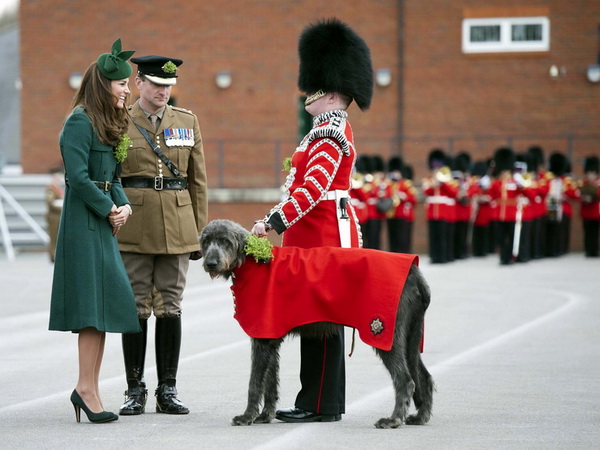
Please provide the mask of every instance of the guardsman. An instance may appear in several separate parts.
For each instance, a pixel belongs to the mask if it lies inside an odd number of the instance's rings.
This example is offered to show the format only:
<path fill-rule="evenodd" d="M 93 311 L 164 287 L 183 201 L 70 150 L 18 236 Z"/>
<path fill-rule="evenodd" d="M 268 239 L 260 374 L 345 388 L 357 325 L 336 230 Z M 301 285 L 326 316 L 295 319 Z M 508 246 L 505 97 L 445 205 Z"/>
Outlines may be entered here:
<path fill-rule="evenodd" d="M 426 205 L 426 218 L 428 222 L 429 250 L 431 263 L 448 263 L 451 259 L 449 253 L 455 213 L 456 198 L 459 192 L 458 182 L 452 179 L 451 169 L 448 165 L 448 158 L 442 150 L 434 149 L 429 153 L 428 162 L 431 174 L 422 180 L 422 187 Z"/>
<path fill-rule="evenodd" d="M 491 230 L 491 219 L 492 215 L 491 198 L 488 193 L 491 183 L 491 179 L 489 173 L 489 164 L 484 161 L 477 161 L 473 166 L 473 179 L 477 189 L 473 197 L 470 221 L 470 228 L 468 240 L 471 246 L 471 252 L 473 256 L 478 257 L 488 256 L 490 247 L 490 241 L 492 239 Z"/>
<path fill-rule="evenodd" d="M 456 204 L 456 221 L 454 227 L 454 237 L 453 241 L 454 247 L 454 259 L 464 259 L 468 257 L 468 245 L 469 223 L 473 210 L 472 200 L 478 190 L 478 187 L 474 179 L 471 175 L 471 159 L 468 153 L 463 152 L 454 157 L 454 165 L 453 178 L 459 183 L 459 192 Z"/>
<path fill-rule="evenodd" d="M 496 235 L 500 252 L 500 264 L 505 265 L 512 264 L 515 238 L 515 227 L 517 223 L 520 206 L 519 198 L 522 194 L 523 188 L 513 176 L 514 165 L 516 157 L 512 149 L 507 147 L 502 147 L 495 152 L 494 157 L 496 178 L 491 184 L 489 192 L 491 198 L 497 202 L 497 229 Z"/>
<path fill-rule="evenodd" d="M 404 186 L 406 194 L 406 199 L 403 203 L 402 214 L 405 219 L 405 226 L 407 228 L 403 231 L 402 236 L 405 241 L 401 243 L 401 248 L 403 253 L 412 253 L 412 244 L 413 226 L 415 219 L 415 207 L 418 201 L 418 192 L 413 183 L 414 172 L 412 166 L 408 164 L 403 164 L 402 175 L 404 182 L 403 186 Z"/>
<path fill-rule="evenodd" d="M 313 126 L 293 153 L 291 170 L 286 180 L 286 198 L 272 208 L 263 219 L 256 222 L 252 230 L 254 235 L 265 236 L 271 229 L 282 235 L 282 247 L 360 247 L 360 230 L 354 209 L 348 199 L 356 156 L 353 134 L 346 109 L 354 101 L 362 111 L 370 106 L 373 93 L 373 74 L 369 48 L 361 37 L 345 24 L 334 18 L 307 26 L 301 34 L 298 47 L 300 59 L 298 89 L 306 94 L 305 109 L 313 118 Z M 303 336 L 300 340 L 301 367 L 300 372 L 301 389 L 296 398 L 294 407 L 276 411 L 276 419 L 287 422 L 338 422 L 345 411 L 345 374 L 344 331 L 341 325 L 332 334 L 309 337 Z"/>
<path fill-rule="evenodd" d="M 549 162 L 549 171 L 551 175 L 549 182 L 549 190 L 546 199 L 547 207 L 545 241 L 546 256 L 553 257 L 560 256 L 563 252 L 564 233 L 566 228 L 565 223 L 569 220 L 570 204 L 565 201 L 566 197 L 565 193 L 568 188 L 569 179 L 566 175 L 568 165 L 567 158 L 559 152 L 555 152 L 550 155 Z"/>
<path fill-rule="evenodd" d="M 536 259 L 543 258 L 545 254 L 544 249 L 547 207 L 546 200 L 549 191 L 551 175 L 548 171 L 545 165 L 545 158 L 543 149 L 539 146 L 532 146 L 527 150 L 527 154 L 533 164 L 532 171 L 535 175 L 536 195 L 532 204 L 533 221 L 532 230 L 532 246 L 531 255 L 532 259 Z"/>
<path fill-rule="evenodd" d="M 535 174 L 531 171 L 533 165 L 529 156 L 526 152 L 525 154 L 516 155 L 516 159 L 513 176 L 522 189 L 521 194 L 518 198 L 518 223 L 515 225 L 521 227 L 518 234 L 519 240 L 518 247 L 515 261 L 523 263 L 531 260 L 532 236 L 534 212 L 533 205 L 537 196 L 537 186 L 535 178 Z"/>
<path fill-rule="evenodd" d="M 367 206 L 368 217 L 367 221 L 364 246 L 373 249 L 381 249 L 381 242 L 382 226 L 386 218 L 386 214 L 392 209 L 392 203 L 387 183 L 385 177 L 385 169 L 383 159 L 378 155 L 370 155 L 370 166 L 372 173 L 372 179 L 368 193 Z"/>
<path fill-rule="evenodd" d="M 590 156 L 584 159 L 584 177 L 578 184 L 578 197 L 581 203 L 580 212 L 580 216 L 582 220 L 584 236 L 584 252 L 586 257 L 600 257 L 600 159 L 596 156 Z"/>
<path fill-rule="evenodd" d="M 168 105 L 172 87 L 176 83 L 181 59 L 152 55 L 131 59 L 139 67 L 135 81 L 141 97 L 130 109 L 131 122 L 128 132 L 132 142 L 122 168 L 122 183 L 133 207 L 133 214 L 118 236 L 120 250 L 134 291 L 142 333 L 123 335 L 123 348 L 127 383 L 126 400 L 120 410 L 120 415 L 136 415 L 144 412 L 147 394 L 144 376 L 148 318 L 153 312 L 156 318 L 155 343 L 158 384 L 155 394 L 157 412 L 172 414 L 187 414 L 190 410 L 177 398 L 176 381 L 182 334 L 181 317 L 181 304 L 190 259 L 199 259 L 198 233 L 207 222 L 207 184 L 203 144 L 198 120 L 192 112 Z"/>
<path fill-rule="evenodd" d="M 393 156 L 388 162 L 387 182 L 389 186 L 390 197 L 392 200 L 392 207 L 387 214 L 387 226 L 389 246 L 389 251 L 400 253 L 410 253 L 411 231 L 412 219 L 414 219 L 414 205 L 416 202 L 417 193 L 411 181 L 404 178 L 405 168 L 402 158 L 398 156 Z"/>

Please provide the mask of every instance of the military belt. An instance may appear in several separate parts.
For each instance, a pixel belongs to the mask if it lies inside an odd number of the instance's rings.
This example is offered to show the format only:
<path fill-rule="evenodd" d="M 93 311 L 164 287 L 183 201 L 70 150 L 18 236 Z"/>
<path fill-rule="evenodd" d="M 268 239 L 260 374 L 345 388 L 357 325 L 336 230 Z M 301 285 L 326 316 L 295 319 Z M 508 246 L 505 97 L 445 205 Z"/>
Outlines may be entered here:
<path fill-rule="evenodd" d="M 123 187 L 132 188 L 149 188 L 157 190 L 180 190 L 187 189 L 187 178 L 177 177 L 162 177 L 159 176 L 155 177 L 126 177 L 121 180 Z"/>
<path fill-rule="evenodd" d="M 98 181 L 90 180 L 93 184 L 103 191 L 106 192 L 110 191 L 111 187 L 112 187 L 112 183 L 108 181 Z M 69 180 L 65 176 L 65 181 L 66 185 L 69 185 Z"/>
<path fill-rule="evenodd" d="M 107 181 L 102 182 L 100 181 L 92 181 L 96 186 L 105 192 L 106 192 L 110 191 L 112 184 L 111 182 Z"/>

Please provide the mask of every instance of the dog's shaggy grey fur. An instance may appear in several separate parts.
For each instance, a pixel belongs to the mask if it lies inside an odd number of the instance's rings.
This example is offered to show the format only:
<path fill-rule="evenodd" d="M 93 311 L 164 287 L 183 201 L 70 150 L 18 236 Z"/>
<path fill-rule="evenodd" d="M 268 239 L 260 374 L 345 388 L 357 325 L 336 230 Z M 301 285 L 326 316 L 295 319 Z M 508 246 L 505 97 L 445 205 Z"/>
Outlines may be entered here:
<path fill-rule="evenodd" d="M 417 425 L 426 424 L 429 420 L 431 415 L 434 384 L 431 376 L 421 360 L 420 346 L 424 316 L 430 301 L 430 293 L 429 288 L 418 267 L 413 265 L 406 281 L 399 306 L 393 344 L 390 351 L 374 349 L 390 373 L 395 391 L 395 406 L 390 418 L 380 418 L 374 425 L 378 428 L 397 428 L 403 423 Z M 232 425 L 250 425 L 254 423 L 269 423 L 274 417 L 278 399 L 279 379 L 279 349 L 283 339 L 256 339 L 252 338 L 252 363 L 249 386 L 247 407 L 244 413 L 232 419 Z M 245 240 L 249 232 L 238 224 L 228 220 L 213 220 L 205 227 L 200 236 L 200 243 L 203 256 L 203 267 L 213 278 L 220 277 L 229 278 L 235 268 L 243 264 L 246 256 L 244 252 Z M 291 333 L 302 335 L 321 336 L 328 333 L 340 325 L 322 322 L 296 327 Z M 412 397 L 417 410 L 416 414 L 407 415 Z M 263 402 L 262 412 L 258 409 Z"/>

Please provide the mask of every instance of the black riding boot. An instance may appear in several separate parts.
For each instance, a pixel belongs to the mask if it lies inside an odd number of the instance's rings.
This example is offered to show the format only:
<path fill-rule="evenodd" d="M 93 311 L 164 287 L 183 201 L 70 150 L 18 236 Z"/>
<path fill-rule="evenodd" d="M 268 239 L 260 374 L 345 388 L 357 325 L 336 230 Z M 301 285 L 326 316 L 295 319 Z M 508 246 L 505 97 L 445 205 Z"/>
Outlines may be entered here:
<path fill-rule="evenodd" d="M 181 317 L 173 317 L 169 318 L 156 318 L 156 325 L 155 341 L 156 347 L 156 358 L 158 381 L 158 387 L 156 391 L 156 412 L 171 414 L 185 414 L 189 413 L 189 409 L 177 398 L 176 379 L 180 351 L 182 331 L 181 326 Z"/>
<path fill-rule="evenodd" d="M 138 333 L 130 333 L 122 335 L 122 343 L 128 389 L 124 394 L 126 399 L 119 411 L 119 415 L 138 415 L 144 413 L 147 396 L 147 389 L 143 378 L 147 338 L 147 319 L 139 319 L 142 332 Z"/>

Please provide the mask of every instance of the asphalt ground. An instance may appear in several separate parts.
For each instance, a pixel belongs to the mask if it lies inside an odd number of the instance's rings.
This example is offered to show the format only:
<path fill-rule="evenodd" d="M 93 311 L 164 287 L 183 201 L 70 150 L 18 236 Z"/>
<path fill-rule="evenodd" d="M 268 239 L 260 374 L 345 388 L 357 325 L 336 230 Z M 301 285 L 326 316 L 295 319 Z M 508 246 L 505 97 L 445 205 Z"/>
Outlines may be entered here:
<path fill-rule="evenodd" d="M 378 430 L 373 425 L 376 420 L 392 413 L 393 393 L 389 376 L 371 349 L 359 340 L 353 355 L 347 359 L 347 409 L 342 421 L 334 423 L 292 424 L 277 422 L 246 427 L 232 427 L 229 419 L 244 411 L 250 362 L 249 340 L 232 316 L 233 308 L 228 282 L 208 279 L 199 262 L 192 262 L 183 307 L 183 342 L 178 381 L 179 396 L 191 409 L 190 415 L 176 416 L 155 413 L 155 401 L 151 394 L 145 415 L 122 418 L 110 424 L 90 424 L 82 413 L 82 423 L 76 423 L 69 397 L 77 379 L 77 339 L 74 334 L 47 331 L 49 298 L 53 268 L 45 254 L 21 254 L 11 263 L 0 253 L 0 300 L 3 313 L 0 322 L 0 448 L 15 449 L 331 449 L 412 448 L 437 449 L 600 449 L 600 261 L 577 254 L 502 267 L 496 256 L 460 261 L 444 265 L 430 265 L 424 255 L 420 265 L 432 289 L 432 302 L 426 317 L 424 361 L 437 383 L 432 419 L 426 426 L 406 426 L 392 430 Z M 122 403 L 125 381 L 119 334 L 108 334 L 101 376 L 101 391 L 106 409 L 116 411 Z M 282 345 L 281 392 L 280 407 L 292 407 L 298 389 L 299 341 L 291 338 Z M 152 395 L 156 383 L 153 332 L 149 336 L 146 377 Z M 351 334 L 348 329 L 347 352 Z"/>

